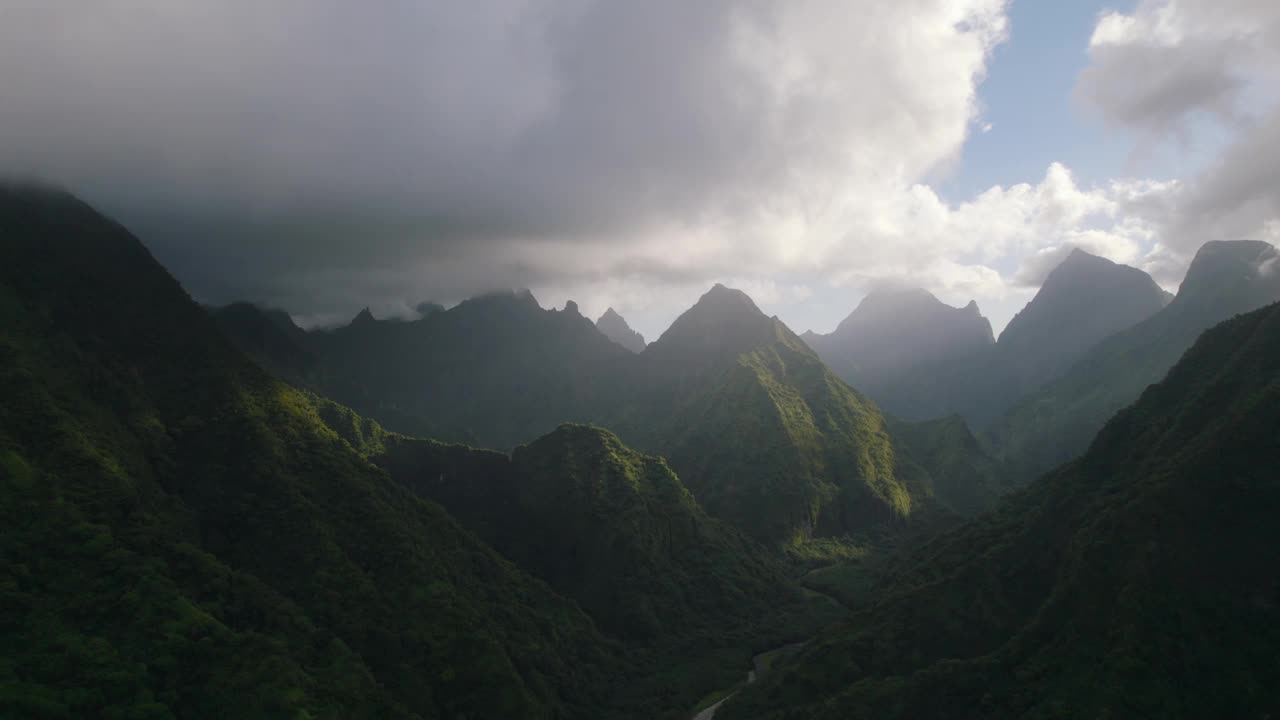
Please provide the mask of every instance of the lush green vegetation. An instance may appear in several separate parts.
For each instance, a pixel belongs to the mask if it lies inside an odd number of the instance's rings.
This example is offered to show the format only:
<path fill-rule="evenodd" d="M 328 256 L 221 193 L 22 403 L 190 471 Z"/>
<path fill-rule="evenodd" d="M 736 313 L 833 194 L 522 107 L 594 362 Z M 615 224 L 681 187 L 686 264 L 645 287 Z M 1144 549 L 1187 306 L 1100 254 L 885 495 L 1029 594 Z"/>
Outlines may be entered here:
<path fill-rule="evenodd" d="M 760 684 L 750 686 L 720 709 L 723 718 L 882 718 L 1267 717 L 1278 709 L 1274 688 L 1280 685 L 1280 588 L 1274 568 L 1280 564 L 1280 487 L 1275 469 L 1280 460 L 1280 304 L 1226 322 L 1206 333 L 1166 377 L 1107 425 L 1085 456 L 1011 496 L 996 510 L 909 553 L 878 581 L 874 600 Z"/>
<path fill-rule="evenodd" d="M 1279 256 L 1274 246 L 1262 242 L 1234 241 L 1206 243 L 1197 255 L 1176 298 L 1160 312 L 1133 327 L 1104 340 L 1084 355 L 1065 375 L 1030 394 L 988 429 L 983 438 L 1019 479 L 1026 481 L 1083 452 L 1109 418 L 1136 399 L 1148 385 L 1159 381 L 1205 329 L 1232 316 L 1280 300 L 1280 274 L 1259 272 L 1264 263 Z"/>
<path fill-rule="evenodd" d="M 687 707 L 710 689 L 738 680 L 753 653 L 808 637 L 841 614 L 840 607 L 801 592 L 788 563 L 724 523 L 708 516 L 663 460 L 629 450 L 609 431 L 582 425 L 563 425 L 552 433 L 515 450 L 512 455 L 396 436 L 387 440 L 387 452 L 376 459 L 399 481 L 440 504 L 504 555 L 580 605 L 608 635 L 624 641 L 636 666 L 634 684 L 626 690 L 638 702 L 657 691 L 668 693 L 675 707 Z"/>
<path fill-rule="evenodd" d="M 874 405 L 833 375 L 801 340 L 775 318 L 766 317 L 744 293 L 716 286 L 639 355 L 627 352 L 601 335 L 571 307 L 559 312 L 542 310 L 528 294 L 489 296 L 413 322 L 379 322 L 366 313 L 345 328 L 308 335 L 307 346 L 319 359 L 319 369 L 304 377 L 262 349 L 267 319 L 222 324 L 239 344 L 269 367 L 371 415 L 391 429 L 409 434 L 509 448 L 545 433 L 567 420 L 596 423 L 614 429 L 628 444 L 666 456 L 705 510 L 757 538 L 784 543 L 846 532 L 877 524 L 905 522 L 936 506 L 970 509 L 987 491 L 964 487 L 971 477 L 935 483 L 930 473 L 944 465 L 906 459 L 907 448 L 891 440 L 886 422 Z"/>
<path fill-rule="evenodd" d="M 1011 479 L 1004 465 L 991 456 L 969 429 L 965 421 L 958 414 L 938 419 L 911 423 L 891 421 L 890 430 L 900 457 L 916 465 L 915 471 L 925 476 L 934 497 L 948 508 L 964 516 L 970 516 L 992 508 L 999 497 L 1009 490 Z M 899 474 L 908 474 L 912 469 L 904 467 Z"/>
<path fill-rule="evenodd" d="M 519 571 L 431 504 L 394 483 L 327 428 L 307 397 L 264 374 L 223 340 L 209 319 L 131 236 L 67 195 L 6 187 L 0 193 L 0 512 L 6 530 L 0 536 L 0 717 L 598 717 L 608 686 L 623 673 L 617 649 L 576 606 Z"/>

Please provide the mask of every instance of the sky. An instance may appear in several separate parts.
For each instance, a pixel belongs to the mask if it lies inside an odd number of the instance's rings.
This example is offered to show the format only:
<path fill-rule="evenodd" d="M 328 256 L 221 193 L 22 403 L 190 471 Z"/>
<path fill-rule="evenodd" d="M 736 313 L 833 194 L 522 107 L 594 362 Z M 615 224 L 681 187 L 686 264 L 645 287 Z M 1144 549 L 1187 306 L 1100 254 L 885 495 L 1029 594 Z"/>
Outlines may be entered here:
<path fill-rule="evenodd" d="M 0 0 L 0 175 L 62 184 L 127 225 L 203 303 L 246 299 L 286 309 L 307 324 L 340 322 L 367 305 L 379 316 L 408 316 L 425 299 L 449 304 L 486 291 L 529 287 L 546 308 L 573 300 L 592 318 L 611 305 L 651 340 L 716 281 L 740 288 L 796 330 L 829 331 L 868 292 L 882 285 L 918 285 L 956 306 L 975 299 L 998 331 L 1032 295 L 1048 270 L 1074 246 L 1141 268 L 1174 291 L 1199 245 L 1211 239 L 1280 239 L 1280 4 L 1270 0 L 786 0 L 649 0 L 476 0 L 468 3 L 303 1 L 175 3 L 165 0 Z"/>

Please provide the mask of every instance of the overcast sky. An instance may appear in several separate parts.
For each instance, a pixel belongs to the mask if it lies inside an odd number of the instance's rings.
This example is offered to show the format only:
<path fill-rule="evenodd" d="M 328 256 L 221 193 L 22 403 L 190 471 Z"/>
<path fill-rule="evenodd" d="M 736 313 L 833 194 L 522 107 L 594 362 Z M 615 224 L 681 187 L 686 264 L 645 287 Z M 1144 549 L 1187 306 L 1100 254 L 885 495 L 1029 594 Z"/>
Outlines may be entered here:
<path fill-rule="evenodd" d="M 955 305 L 975 298 L 998 330 L 1027 299 L 1052 263 L 1074 245 L 1145 269 L 1172 290 L 1203 241 L 1244 237 L 1280 241 L 1280 3 L 1270 0 L 1146 0 L 1115 3 L 978 0 L 473 0 L 462 2 L 0 0 L 0 172 L 62 183 L 132 227 L 199 300 L 259 300 L 313 321 L 350 316 L 367 304 L 379 315 L 402 313 L 423 299 L 450 303 L 486 290 L 529 286 L 546 307 L 573 299 L 593 318 L 611 304 L 651 339 L 715 281 L 739 286 L 797 330 L 829 330 L 879 281 L 919 284 Z"/>

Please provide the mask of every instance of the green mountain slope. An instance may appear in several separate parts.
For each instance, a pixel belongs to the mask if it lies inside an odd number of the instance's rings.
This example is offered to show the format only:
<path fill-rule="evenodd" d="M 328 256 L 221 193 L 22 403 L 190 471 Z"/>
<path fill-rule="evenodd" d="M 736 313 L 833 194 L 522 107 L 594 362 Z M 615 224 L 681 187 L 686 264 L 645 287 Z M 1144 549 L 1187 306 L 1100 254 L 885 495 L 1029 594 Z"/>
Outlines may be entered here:
<path fill-rule="evenodd" d="M 383 422 L 390 430 L 505 449 L 533 439 L 566 421 L 594 423 L 614 430 L 630 445 L 667 457 L 704 509 L 758 538 L 787 541 L 819 534 L 839 534 L 875 523 L 901 521 L 932 500 L 932 481 L 918 464 L 898 478 L 894 447 L 877 408 L 833 375 L 809 348 L 776 318 L 766 317 L 744 293 L 717 285 L 639 355 L 626 351 L 599 332 L 571 306 L 560 312 L 543 310 L 528 293 L 482 297 L 414 322 L 381 322 L 364 313 L 346 328 L 310 335 L 309 347 L 319 359 L 321 380 L 305 384 Z M 252 351 L 251 338 L 232 337 Z"/>
<path fill-rule="evenodd" d="M 1082 452 L 1105 422 L 1121 408 L 1133 402 L 1148 385 L 1159 381 L 1205 329 L 1238 313 L 1247 312 L 1280 299 L 1280 272 L 1269 272 L 1267 263 L 1280 257 L 1275 248 L 1264 242 L 1233 241 L 1206 243 L 1197 254 L 1175 299 L 1164 309 L 1130 329 L 1110 337 L 1093 347 L 1063 376 L 1026 397 L 989 428 L 983 437 L 998 455 L 1007 461 L 1017 476 L 1026 480 Z"/>
<path fill-rule="evenodd" d="M 7 186 L 0 190 L 0 498 L 0 558 L 0 715 L 23 717 L 594 717 L 615 653 L 576 606 L 524 575 L 431 504 L 391 481 L 325 426 L 308 398 L 268 376 L 225 341 L 212 322 L 130 234 L 66 194 Z"/>
<path fill-rule="evenodd" d="M 906 520 L 927 503 L 927 489 L 897 475 L 898 461 L 884 419 L 877 407 L 836 377 L 807 346 L 778 319 L 765 316 L 743 292 L 716 286 L 641 354 L 645 373 L 635 400 L 611 423 L 627 441 L 665 455 L 707 511 L 758 537 L 791 541 L 846 532 L 880 522 Z"/>
<path fill-rule="evenodd" d="M 626 704 L 636 705 L 656 686 L 678 699 L 677 707 L 690 707 L 710 690 L 735 684 L 753 654 L 805 638 L 839 617 L 838 608 L 826 599 L 811 599 L 801 592 L 780 558 L 704 512 L 664 461 L 629 450 L 609 431 L 582 425 L 563 425 L 554 432 L 516 450 L 510 455 L 421 440 L 390 436 L 378 460 L 398 481 L 439 503 L 508 558 L 580 604 L 607 634 L 624 640 L 637 667 L 634 687 L 617 691 L 637 693 Z"/>
<path fill-rule="evenodd" d="M 1140 718 L 1271 717 L 1280 707 L 1273 689 L 1280 684 L 1280 577 L 1273 571 L 1280 561 L 1280 485 L 1275 471 L 1280 455 L 1280 305 L 1272 305 L 1208 330 L 1160 383 L 1108 423 L 1084 456 L 1015 494 L 997 510 L 919 549 L 879 589 L 881 599 L 805 650 L 800 659 L 728 704 L 717 718 Z"/>
<path fill-rule="evenodd" d="M 952 415 L 944 418 L 911 423 L 892 420 L 889 427 L 899 456 L 906 462 L 919 464 L 919 471 L 928 476 L 935 498 L 957 513 L 967 516 L 991 509 L 1012 484 L 1006 467 L 988 453 L 960 416 Z"/>
<path fill-rule="evenodd" d="M 707 516 L 664 461 L 629 450 L 609 431 L 582 425 L 563 425 L 554 432 L 515 450 L 512 456 L 433 442 L 395 438 L 378 462 L 414 490 L 437 501 L 506 556 L 578 602 L 612 635 L 646 641 L 665 634 L 685 634 L 709 625 L 730 626 L 753 614 L 757 620 L 791 600 L 788 581 L 762 550 L 725 525 Z"/>

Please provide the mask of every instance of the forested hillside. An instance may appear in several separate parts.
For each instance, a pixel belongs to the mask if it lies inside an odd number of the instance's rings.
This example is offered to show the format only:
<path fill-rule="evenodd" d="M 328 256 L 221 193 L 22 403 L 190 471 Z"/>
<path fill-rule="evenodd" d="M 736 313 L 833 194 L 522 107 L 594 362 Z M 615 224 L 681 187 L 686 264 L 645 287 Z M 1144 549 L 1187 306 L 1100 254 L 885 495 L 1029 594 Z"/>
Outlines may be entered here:
<path fill-rule="evenodd" d="M 1161 382 L 1107 424 L 1084 456 L 1012 496 L 998 510 L 913 552 L 876 590 L 878 600 L 806 650 L 795 663 L 729 703 L 717 718 L 789 718 L 1268 717 L 1277 711 L 1280 582 L 1270 569 L 1280 563 L 1280 486 L 1275 472 L 1280 456 L 1280 304 L 1229 321 L 1207 332 Z"/>
<path fill-rule="evenodd" d="M 4 598 L 0 674 L 0 715 L 16 717 L 594 717 L 617 666 L 617 651 L 577 607 L 519 571 L 459 526 L 438 507 L 394 483 L 327 429 L 306 397 L 264 373 L 227 343 L 206 315 L 127 232 L 66 194 L 5 187 L 0 195 L 0 463 Z"/>

